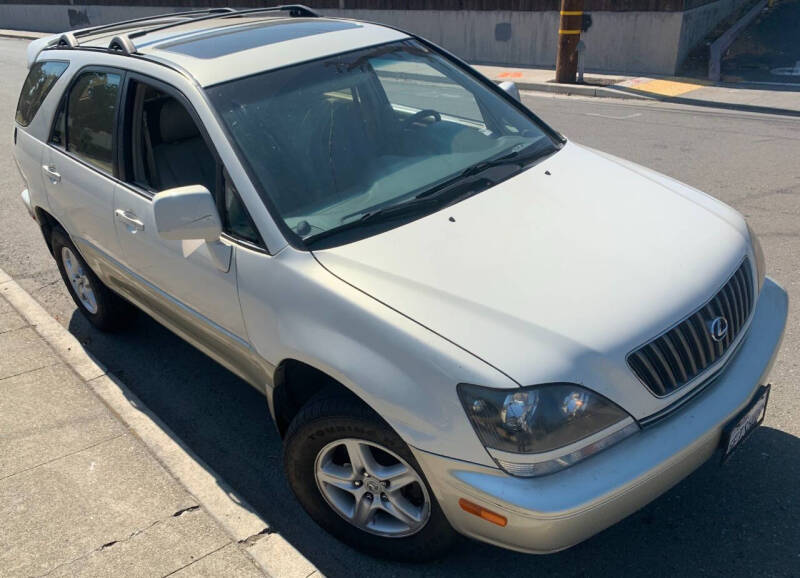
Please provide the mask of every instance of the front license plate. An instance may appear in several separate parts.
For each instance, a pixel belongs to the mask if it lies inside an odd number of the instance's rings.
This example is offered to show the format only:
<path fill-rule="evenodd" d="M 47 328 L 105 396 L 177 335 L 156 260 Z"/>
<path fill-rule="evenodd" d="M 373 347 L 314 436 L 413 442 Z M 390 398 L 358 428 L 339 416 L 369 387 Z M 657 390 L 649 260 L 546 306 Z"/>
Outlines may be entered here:
<path fill-rule="evenodd" d="M 721 447 L 723 451 L 722 458 L 722 462 L 725 462 L 730 456 L 752 433 L 762 422 L 764 418 L 771 385 L 767 385 L 761 387 L 749 406 L 728 424 L 723 431 L 721 442 Z"/>

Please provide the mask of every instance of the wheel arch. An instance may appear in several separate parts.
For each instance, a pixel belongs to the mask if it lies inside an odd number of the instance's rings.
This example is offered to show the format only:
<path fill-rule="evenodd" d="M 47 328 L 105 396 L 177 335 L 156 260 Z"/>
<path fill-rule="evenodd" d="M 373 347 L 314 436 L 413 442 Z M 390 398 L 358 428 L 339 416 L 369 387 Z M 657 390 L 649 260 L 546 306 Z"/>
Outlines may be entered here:
<path fill-rule="evenodd" d="M 329 391 L 348 396 L 369 407 L 369 405 L 350 388 L 324 371 L 306 362 L 293 358 L 285 358 L 277 366 L 274 373 L 271 401 L 271 407 L 276 426 L 281 436 L 284 436 L 293 418 L 307 402 L 322 391 Z"/>
<path fill-rule="evenodd" d="M 54 228 L 60 228 L 66 231 L 59 221 L 47 211 L 38 205 L 34 210 L 35 217 L 38 223 L 46 244 L 51 255 L 53 255 L 53 252 L 51 244 L 51 235 Z"/>

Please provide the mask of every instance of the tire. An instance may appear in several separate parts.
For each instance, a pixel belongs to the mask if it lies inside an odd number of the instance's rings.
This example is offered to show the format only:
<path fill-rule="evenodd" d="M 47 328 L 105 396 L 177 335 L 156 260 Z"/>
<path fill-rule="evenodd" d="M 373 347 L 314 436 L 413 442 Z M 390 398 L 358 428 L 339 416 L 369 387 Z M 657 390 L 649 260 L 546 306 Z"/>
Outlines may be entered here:
<path fill-rule="evenodd" d="M 451 548 L 458 536 L 448 522 L 418 464 L 404 442 L 377 414 L 356 398 L 336 393 L 315 397 L 302 408 L 289 425 L 284 445 L 284 465 L 289 484 L 300 503 L 313 520 L 339 540 L 371 556 L 407 562 L 422 562 L 440 557 Z M 354 524 L 331 504 L 340 503 L 339 496 L 349 505 L 351 490 L 343 491 L 319 481 L 318 464 L 331 455 L 340 456 L 330 462 L 341 460 L 348 468 L 349 450 L 342 440 L 351 445 L 357 443 L 380 462 L 391 465 L 400 457 L 405 463 L 394 467 L 410 467 L 419 480 L 397 489 L 386 488 L 386 496 L 392 495 L 391 501 L 382 493 L 374 492 L 370 507 L 374 500 L 378 511 L 386 507 L 393 508 L 399 495 L 404 504 L 425 512 L 418 517 L 427 520 L 420 526 L 401 533 L 398 528 L 404 524 L 381 511 L 375 512 L 370 523 L 374 527 L 368 531 Z M 374 476 L 353 482 L 368 491 L 368 484 L 375 485 L 381 476 Z M 337 496 L 336 501 L 323 494 L 322 485 Z M 378 473 L 389 471 L 379 464 Z M 377 535 L 378 530 L 392 535 Z M 429 507 L 420 506 L 424 501 Z"/>
<path fill-rule="evenodd" d="M 83 315 L 99 330 L 107 332 L 119 331 L 130 326 L 136 318 L 136 308 L 106 287 L 89 267 L 63 229 L 55 227 L 51 234 L 51 245 L 56 262 L 62 278 L 72 298 Z M 79 275 L 79 280 L 73 283 L 68 268 L 70 268 L 73 276 Z"/>

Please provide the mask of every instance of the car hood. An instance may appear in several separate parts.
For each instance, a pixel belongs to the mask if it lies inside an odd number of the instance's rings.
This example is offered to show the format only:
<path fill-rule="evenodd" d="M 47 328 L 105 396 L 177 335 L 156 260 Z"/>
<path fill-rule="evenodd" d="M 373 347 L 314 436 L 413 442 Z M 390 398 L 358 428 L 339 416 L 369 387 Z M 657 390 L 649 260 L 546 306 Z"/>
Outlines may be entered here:
<path fill-rule="evenodd" d="M 382 234 L 342 246 L 313 252 L 317 259 L 331 273 L 496 367 L 521 385 L 566 381 L 586 385 L 627 409 L 636 418 L 657 412 L 673 400 L 657 398 L 648 392 L 627 367 L 625 355 L 693 312 L 717 291 L 738 266 L 749 248 L 744 221 L 738 213 L 701 192 L 631 163 L 569 143 L 558 152 L 512 178 L 472 198 Z"/>

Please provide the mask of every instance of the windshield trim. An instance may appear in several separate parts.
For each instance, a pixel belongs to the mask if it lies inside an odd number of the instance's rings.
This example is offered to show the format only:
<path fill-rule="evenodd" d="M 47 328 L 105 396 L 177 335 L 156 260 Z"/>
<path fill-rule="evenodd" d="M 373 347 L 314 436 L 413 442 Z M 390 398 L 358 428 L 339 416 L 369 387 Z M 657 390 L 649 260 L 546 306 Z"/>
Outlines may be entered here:
<path fill-rule="evenodd" d="M 323 57 L 311 59 L 268 70 L 242 76 L 202 88 L 203 95 L 246 175 L 287 244 L 300 251 L 311 252 L 321 247 L 308 247 L 304 240 L 285 222 L 276 206 L 261 185 L 244 153 L 220 115 L 209 94 L 210 89 L 239 81 L 248 78 L 268 75 L 274 72 L 314 62 L 318 62 L 366 50 L 371 50 L 392 44 L 402 44 L 411 40 L 416 41 L 446 60 L 489 90 L 494 92 L 539 127 L 552 142 L 553 150 L 551 154 L 543 155 L 524 167 L 477 194 L 480 194 L 523 172 L 559 151 L 567 143 L 567 139 L 526 107 L 468 64 L 451 53 L 424 39 L 399 29 L 388 27 L 408 34 L 409 38 L 383 42 L 342 52 L 332 53 Z M 390 222 L 369 224 L 364 230 L 376 229 L 378 231 L 365 235 L 360 235 L 348 242 L 355 242 L 390 230 L 427 216 L 444 208 L 440 205 L 425 213 L 414 214 L 406 218 L 399 218 Z"/>

